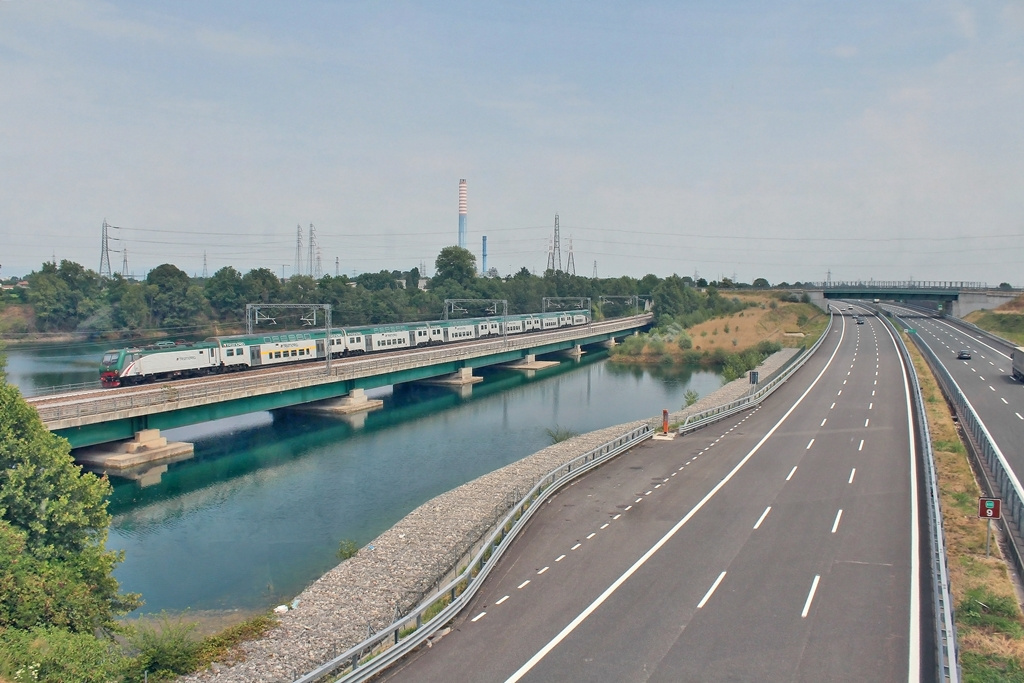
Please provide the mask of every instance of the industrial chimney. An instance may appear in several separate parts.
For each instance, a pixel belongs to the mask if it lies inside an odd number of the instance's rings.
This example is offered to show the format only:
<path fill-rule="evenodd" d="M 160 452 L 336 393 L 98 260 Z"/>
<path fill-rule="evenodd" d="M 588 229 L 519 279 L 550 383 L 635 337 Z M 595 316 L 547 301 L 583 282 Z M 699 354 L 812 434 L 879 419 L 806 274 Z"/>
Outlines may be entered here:
<path fill-rule="evenodd" d="M 459 184 L 459 213 L 458 236 L 458 246 L 465 249 L 467 244 L 467 228 L 466 224 L 467 216 L 467 184 L 465 179 L 460 179 Z"/>

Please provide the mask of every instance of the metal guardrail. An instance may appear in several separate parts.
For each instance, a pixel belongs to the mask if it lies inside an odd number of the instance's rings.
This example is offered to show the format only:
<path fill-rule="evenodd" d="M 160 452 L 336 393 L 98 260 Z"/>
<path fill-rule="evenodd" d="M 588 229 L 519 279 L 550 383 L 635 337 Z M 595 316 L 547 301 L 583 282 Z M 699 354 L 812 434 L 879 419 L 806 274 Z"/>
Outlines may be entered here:
<path fill-rule="evenodd" d="M 465 347 L 417 350 L 394 356 L 359 358 L 332 365 L 330 376 L 326 374 L 322 363 L 270 375 L 255 375 L 243 373 L 229 377 L 218 377 L 184 385 L 174 382 L 155 385 L 149 389 L 122 394 L 112 390 L 104 390 L 101 395 L 90 401 L 72 398 L 68 403 L 35 406 L 44 424 L 154 407 L 169 409 L 214 403 L 240 391 L 251 397 L 289 389 L 361 378 L 409 368 L 446 362 L 468 360 L 506 351 L 520 350 L 561 341 L 572 341 L 589 335 L 628 330 L 651 319 L 650 313 L 545 333 L 541 339 L 534 335 L 506 338 Z"/>
<path fill-rule="evenodd" d="M 307 674 L 296 679 L 294 683 L 312 683 L 346 668 L 349 672 L 336 680 L 346 683 L 366 681 L 424 642 L 459 612 L 475 594 L 492 568 L 544 499 L 570 480 L 596 467 L 653 435 L 653 429 L 646 424 L 581 456 L 547 474 L 516 506 L 496 529 L 475 556 L 467 569 L 433 596 L 404 617 Z M 775 377 L 752 394 L 730 403 L 698 413 L 699 419 L 688 426 L 693 429 L 711 423 L 762 401 L 795 372 L 820 346 L 831 329 L 833 321 L 831 316 L 829 324 L 811 348 L 795 356 L 782 368 L 774 373 Z M 679 434 L 685 433 L 681 426 Z"/>
<path fill-rule="evenodd" d="M 310 683 L 347 669 L 347 673 L 337 680 L 349 683 L 364 681 L 378 673 L 427 640 L 466 606 L 479 589 L 494 566 L 545 499 L 570 480 L 590 470 L 652 436 L 654 432 L 645 424 L 576 458 L 545 475 L 498 525 L 466 568 L 454 579 L 408 614 L 345 652 L 297 679 L 295 683 Z"/>
<path fill-rule="evenodd" d="M 956 318 L 952 316 L 947 316 L 954 319 L 957 323 L 966 327 L 973 331 L 981 334 L 993 341 L 1003 344 L 1011 348 L 1015 348 L 1019 345 L 1012 341 L 999 336 L 974 324 L 960 318 Z"/>
<path fill-rule="evenodd" d="M 929 538 L 928 552 L 932 575 L 932 599 L 935 612 L 936 658 L 937 669 L 948 683 L 959 683 L 960 675 L 954 612 L 955 607 L 949 580 L 948 559 L 946 555 L 938 482 L 924 402 L 917 373 L 905 344 L 895 328 L 887 318 L 880 317 L 892 330 L 909 372 L 916 411 L 916 417 L 923 464 Z M 920 349 L 919 340 L 914 340 Z"/>
<path fill-rule="evenodd" d="M 1003 499 L 1004 519 L 1011 532 L 1009 536 L 1014 541 L 1022 536 L 1022 524 L 1024 520 L 1024 488 L 982 420 L 955 380 L 928 345 L 922 341 L 916 331 L 908 334 L 930 365 L 944 393 L 955 409 L 960 423 L 979 449 L 978 455 L 993 477 L 994 492 Z M 1020 559 L 1023 554 L 1015 541 L 1017 570 L 1024 572 L 1024 562 Z M 893 316 L 906 329 L 910 329 L 900 318 Z"/>
<path fill-rule="evenodd" d="M 688 416 L 678 428 L 676 433 L 683 435 L 752 407 L 763 401 L 804 364 L 820 346 L 832 328 L 835 313 L 830 313 L 829 323 L 814 345 L 791 358 L 782 368 L 772 374 L 772 378 L 756 387 L 740 398 L 723 405 L 713 407 L 701 412 Z"/>
<path fill-rule="evenodd" d="M 94 381 L 53 386 L 47 387 L 34 387 L 30 390 L 32 393 L 25 391 L 22 392 L 23 397 L 28 398 L 45 396 L 49 396 L 80 391 L 88 391 L 101 389 L 102 387 L 98 379 Z"/>

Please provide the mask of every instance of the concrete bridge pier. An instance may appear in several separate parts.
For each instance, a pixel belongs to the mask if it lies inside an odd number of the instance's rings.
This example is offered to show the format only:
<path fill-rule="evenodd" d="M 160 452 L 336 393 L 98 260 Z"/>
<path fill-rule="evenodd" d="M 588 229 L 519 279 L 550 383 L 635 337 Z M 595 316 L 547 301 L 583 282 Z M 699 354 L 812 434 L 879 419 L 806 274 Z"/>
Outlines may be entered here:
<path fill-rule="evenodd" d="M 604 342 L 601 342 L 601 344 L 604 348 L 611 349 L 618 345 L 617 340 L 613 337 Z"/>
<path fill-rule="evenodd" d="M 576 344 L 573 348 L 560 352 L 565 355 L 578 361 L 582 356 L 586 352 L 584 352 L 579 344 Z"/>
<path fill-rule="evenodd" d="M 506 368 L 527 371 L 533 371 L 558 365 L 559 361 L 553 361 L 537 360 L 536 354 L 528 354 L 521 360 L 506 364 L 505 365 Z"/>
<path fill-rule="evenodd" d="M 441 386 L 461 386 L 474 384 L 483 381 L 482 377 L 472 375 L 474 368 L 466 367 L 454 373 L 429 379 L 421 380 L 422 384 Z"/>
<path fill-rule="evenodd" d="M 145 429 L 136 433 L 134 439 L 127 441 L 119 441 L 73 450 L 72 454 L 75 461 L 89 471 L 136 480 L 142 487 L 158 483 L 168 463 L 192 458 L 194 454 L 194 444 L 185 442 L 168 442 L 166 438 L 161 436 L 159 429 Z M 154 466 L 157 462 L 163 465 Z"/>
<path fill-rule="evenodd" d="M 376 399 L 368 399 L 363 388 L 354 388 L 346 396 L 322 400 L 304 404 L 297 404 L 286 409 L 302 412 L 335 415 L 349 415 L 359 413 L 364 413 L 381 408 L 384 400 Z"/>

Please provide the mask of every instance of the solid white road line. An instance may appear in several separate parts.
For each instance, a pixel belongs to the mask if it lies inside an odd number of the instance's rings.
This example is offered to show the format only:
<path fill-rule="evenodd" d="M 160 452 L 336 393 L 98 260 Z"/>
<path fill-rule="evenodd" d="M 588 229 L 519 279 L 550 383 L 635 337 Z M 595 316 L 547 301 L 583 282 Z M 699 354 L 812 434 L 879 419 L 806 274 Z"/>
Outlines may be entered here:
<path fill-rule="evenodd" d="M 920 610 L 920 578 L 918 566 L 920 551 L 920 541 L 918 532 L 919 520 L 917 486 L 918 479 L 916 459 L 916 442 L 908 371 L 893 334 L 886 328 L 891 342 L 897 353 L 903 376 L 909 446 L 909 454 L 910 493 L 909 498 L 911 542 L 909 550 L 910 564 L 910 597 L 908 614 L 909 620 L 908 640 L 909 648 L 908 671 L 908 683 L 915 683 L 921 679 Z"/>
<path fill-rule="evenodd" d="M 841 508 L 838 512 L 832 527 L 831 533 L 836 533 L 839 525 L 843 510 Z"/>
<path fill-rule="evenodd" d="M 562 630 L 506 680 L 506 683 L 515 683 L 528 673 L 550 652 L 567 637 L 655 554 L 713 498 L 760 449 L 797 408 L 822 378 L 836 357 L 845 334 L 845 321 L 837 345 L 826 364 L 808 387 L 779 420 L 735 466 L 727 475 L 723 478 L 680 520 L 657 542 L 599 596 L 569 623 Z M 912 641 L 912 647 L 919 647 L 918 641 Z"/>
<path fill-rule="evenodd" d="M 816 575 L 813 581 L 803 609 L 801 615 L 802 618 L 806 618 L 808 615 L 810 607 L 820 579 L 820 575 Z"/>
<path fill-rule="evenodd" d="M 702 599 L 697 605 L 697 609 L 702 609 L 727 574 L 724 570 L 718 577 Z"/>
<path fill-rule="evenodd" d="M 753 528 L 755 530 L 757 530 L 768 514 L 771 510 L 771 506 L 768 506 L 759 518 Z"/>

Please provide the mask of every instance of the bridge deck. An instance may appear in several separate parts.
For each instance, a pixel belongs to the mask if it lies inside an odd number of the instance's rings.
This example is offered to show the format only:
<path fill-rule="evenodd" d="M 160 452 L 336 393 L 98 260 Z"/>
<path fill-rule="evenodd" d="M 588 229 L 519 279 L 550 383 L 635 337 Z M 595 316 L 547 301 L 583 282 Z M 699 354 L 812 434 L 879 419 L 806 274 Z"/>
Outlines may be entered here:
<path fill-rule="evenodd" d="M 129 438 L 143 428 L 167 429 L 214 419 L 342 396 L 357 388 L 365 389 L 440 376 L 465 368 L 480 367 L 518 360 L 525 357 L 603 341 L 645 326 L 651 322 L 651 313 L 548 332 L 513 336 L 506 339 L 480 340 L 454 346 L 413 350 L 332 361 L 330 375 L 322 362 L 270 372 L 252 372 L 120 389 L 108 389 L 27 399 L 35 407 L 47 428 L 68 439 L 76 447 Z"/>

